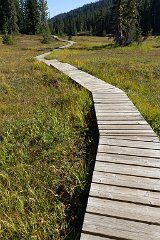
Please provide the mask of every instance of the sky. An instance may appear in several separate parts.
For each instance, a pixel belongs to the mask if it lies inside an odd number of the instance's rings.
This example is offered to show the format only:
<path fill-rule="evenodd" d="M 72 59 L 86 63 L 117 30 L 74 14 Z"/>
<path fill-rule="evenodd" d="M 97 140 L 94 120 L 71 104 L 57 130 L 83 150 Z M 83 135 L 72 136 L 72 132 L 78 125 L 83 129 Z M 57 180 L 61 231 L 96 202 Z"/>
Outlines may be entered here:
<path fill-rule="evenodd" d="M 86 4 L 97 1 L 98 0 L 48 0 L 48 6 L 49 10 L 48 10 L 50 14 L 50 17 L 52 17 L 58 14 L 65 12 L 67 12 L 73 9 L 83 6 L 85 4 Z"/>

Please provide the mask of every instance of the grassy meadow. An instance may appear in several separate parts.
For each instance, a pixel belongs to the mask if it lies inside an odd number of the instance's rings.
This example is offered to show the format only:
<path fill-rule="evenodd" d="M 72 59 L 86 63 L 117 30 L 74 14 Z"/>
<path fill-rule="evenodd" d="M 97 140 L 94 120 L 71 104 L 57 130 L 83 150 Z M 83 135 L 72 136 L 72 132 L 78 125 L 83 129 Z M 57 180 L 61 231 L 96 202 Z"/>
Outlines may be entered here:
<path fill-rule="evenodd" d="M 76 240 L 79 236 L 85 204 L 85 199 L 88 189 L 89 170 L 93 154 L 92 148 L 95 144 L 91 131 L 95 124 L 94 119 L 93 104 L 89 93 L 85 90 L 75 85 L 65 76 L 52 68 L 47 67 L 46 65 L 35 60 L 34 57 L 43 53 L 51 50 L 63 44 L 54 40 L 49 44 L 41 44 L 39 37 L 33 36 L 17 36 L 13 46 L 6 46 L 2 44 L 0 38 L 0 239 L 7 240 L 60 240 L 65 239 Z"/>
<path fill-rule="evenodd" d="M 138 46 L 134 45 L 126 47 L 115 47 L 112 38 L 88 37 L 73 37 L 73 41 L 77 42 L 72 48 L 64 50 L 63 52 L 57 52 L 52 54 L 48 57 L 49 59 L 56 58 L 61 61 L 70 63 L 85 71 L 86 71 L 95 76 L 124 90 L 128 95 L 148 122 L 149 122 L 158 135 L 160 136 L 160 37 L 151 37 Z"/>

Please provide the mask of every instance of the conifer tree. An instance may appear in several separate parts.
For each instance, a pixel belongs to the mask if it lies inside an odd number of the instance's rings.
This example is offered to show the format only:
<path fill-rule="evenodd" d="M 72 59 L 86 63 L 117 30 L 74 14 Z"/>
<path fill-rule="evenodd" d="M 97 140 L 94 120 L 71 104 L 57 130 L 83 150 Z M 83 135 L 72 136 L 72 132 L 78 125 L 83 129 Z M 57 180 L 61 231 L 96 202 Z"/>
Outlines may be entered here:
<path fill-rule="evenodd" d="M 115 33 L 115 42 L 119 45 L 127 45 L 132 42 L 136 34 L 136 31 L 138 27 L 139 29 L 138 22 L 138 18 L 139 14 L 138 9 L 138 0 L 114 0 L 113 11 L 113 26 Z"/>
<path fill-rule="evenodd" d="M 4 14 L 3 16 L 4 10 L 3 12 L 4 8 L 4 1 L 2 0 L 0 0 L 0 31 L 1 33 L 3 29 L 4 19 Z"/>
<path fill-rule="evenodd" d="M 3 4 L 2 3 L 3 9 L 2 7 L 3 15 L 3 31 L 7 34 L 11 34 L 18 33 L 19 29 L 18 25 L 17 10 L 17 0 L 5 0 Z"/>
<path fill-rule="evenodd" d="M 25 15 L 26 27 L 26 32 L 29 34 L 36 34 L 40 33 L 40 17 L 39 8 L 37 0 L 26 0 L 25 5 L 25 13 L 26 17 Z"/>
<path fill-rule="evenodd" d="M 153 0 L 152 3 L 152 17 L 153 15 L 152 20 L 152 24 L 153 34 L 156 35 L 160 35 L 160 0 Z"/>
<path fill-rule="evenodd" d="M 50 31 L 48 23 L 48 14 L 47 10 L 48 10 L 47 4 L 47 0 L 39 0 L 40 17 L 41 23 L 41 30 L 43 35 L 43 39 L 42 42 L 44 43 L 48 43 L 50 39 Z"/>
<path fill-rule="evenodd" d="M 145 1 L 141 2 L 139 10 L 140 10 L 141 19 L 140 20 L 143 34 L 145 35 L 149 35 L 147 34 L 151 33 L 152 27 L 152 13 L 151 8 L 152 10 L 152 4 L 151 0 L 143 0 Z"/>
<path fill-rule="evenodd" d="M 18 16 L 19 20 L 19 24 L 20 32 L 22 33 L 26 33 L 26 20 L 25 22 L 26 13 L 25 4 L 25 0 L 19 0 L 19 12 Z"/>

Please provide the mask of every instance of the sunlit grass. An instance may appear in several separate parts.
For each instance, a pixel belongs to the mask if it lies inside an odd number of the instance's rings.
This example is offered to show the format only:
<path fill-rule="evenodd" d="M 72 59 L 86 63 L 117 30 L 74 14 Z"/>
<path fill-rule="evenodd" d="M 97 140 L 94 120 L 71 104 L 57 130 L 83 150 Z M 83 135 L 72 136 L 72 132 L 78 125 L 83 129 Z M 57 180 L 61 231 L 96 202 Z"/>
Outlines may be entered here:
<path fill-rule="evenodd" d="M 67 77 L 42 63 L 35 60 L 34 57 L 44 52 L 46 52 L 56 47 L 61 43 L 55 41 L 47 45 L 41 44 L 39 37 L 27 36 L 18 36 L 13 46 L 9 46 L 0 45 L 0 153 L 0 238 L 4 240 L 47 240 L 78 239 L 80 231 L 85 203 L 85 199 L 88 189 L 88 171 L 92 160 L 92 156 L 88 150 L 88 146 L 92 146 L 93 140 L 89 133 L 92 126 L 92 101 L 88 92 L 74 85 Z"/>
<path fill-rule="evenodd" d="M 76 37 L 72 39 L 77 42 L 71 49 L 64 50 L 66 51 L 54 53 L 49 56 L 50 59 L 55 58 L 59 59 L 61 61 L 70 63 L 92 74 L 105 81 L 117 86 L 125 91 L 146 119 L 160 136 L 160 37 L 152 37 L 138 46 L 135 43 L 133 46 L 123 47 L 114 47 L 113 39 L 109 38 L 83 37 Z"/>

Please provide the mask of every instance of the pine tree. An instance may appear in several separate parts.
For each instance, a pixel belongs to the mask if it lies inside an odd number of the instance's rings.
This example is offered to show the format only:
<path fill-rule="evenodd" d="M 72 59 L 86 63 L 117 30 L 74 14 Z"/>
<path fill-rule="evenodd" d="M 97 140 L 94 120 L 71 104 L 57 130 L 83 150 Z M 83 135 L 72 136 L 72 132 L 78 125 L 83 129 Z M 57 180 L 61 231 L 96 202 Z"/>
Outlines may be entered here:
<path fill-rule="evenodd" d="M 124 15 L 125 17 L 126 5 L 126 1 L 120 0 L 114 0 L 112 12 L 113 22 L 112 21 L 112 26 L 115 36 L 115 40 L 116 44 L 121 45 L 122 45 L 124 40 L 125 24 L 124 19 L 125 19 Z"/>
<path fill-rule="evenodd" d="M 18 8 L 18 0 L 6 0 L 4 1 L 0 1 L 0 15 L 1 29 L 0 29 L 4 34 L 3 39 L 3 43 L 5 44 L 9 44 L 9 45 L 13 43 L 13 39 L 12 35 L 15 34 L 19 32 L 18 21 L 18 16 L 17 18 L 18 13 L 17 10 L 18 12 L 17 6 Z"/>
<path fill-rule="evenodd" d="M 152 27 L 152 13 L 151 8 L 152 10 L 152 4 L 151 0 L 143 0 L 145 1 L 141 2 L 140 7 L 140 11 L 141 19 L 140 19 L 142 31 L 144 35 L 149 35 L 147 34 L 151 33 Z"/>
<path fill-rule="evenodd" d="M 114 1 L 113 10 L 113 26 L 115 34 L 115 42 L 119 45 L 127 45 L 131 43 L 136 35 L 136 29 L 139 28 L 138 21 L 139 14 L 138 9 L 138 0 L 116 0 Z"/>
<path fill-rule="evenodd" d="M 20 32 L 22 33 L 26 33 L 26 23 L 25 19 L 26 15 L 25 6 L 25 0 L 19 0 L 19 15 L 18 16 L 19 20 L 19 24 Z"/>
<path fill-rule="evenodd" d="M 39 0 L 40 17 L 41 21 L 41 30 L 43 35 L 43 39 L 42 42 L 44 43 L 48 43 L 50 39 L 50 32 L 48 22 L 48 14 L 47 10 L 48 10 L 47 4 L 47 0 Z"/>
<path fill-rule="evenodd" d="M 26 33 L 31 34 L 35 34 L 33 35 L 40 33 L 40 17 L 39 8 L 37 0 L 26 0 L 25 5 L 25 13 L 26 17 L 25 15 L 26 27 Z"/>
<path fill-rule="evenodd" d="M 0 31 L 1 33 L 3 29 L 4 19 L 4 1 L 2 0 L 0 0 Z"/>
<path fill-rule="evenodd" d="M 17 12 L 17 0 L 5 0 L 4 4 L 2 5 L 3 7 L 3 30 L 7 35 L 8 33 L 11 34 L 18 33 L 19 31 L 18 23 Z"/>
<path fill-rule="evenodd" d="M 152 3 L 152 22 L 153 34 L 156 35 L 160 35 L 160 0 L 153 0 Z"/>

